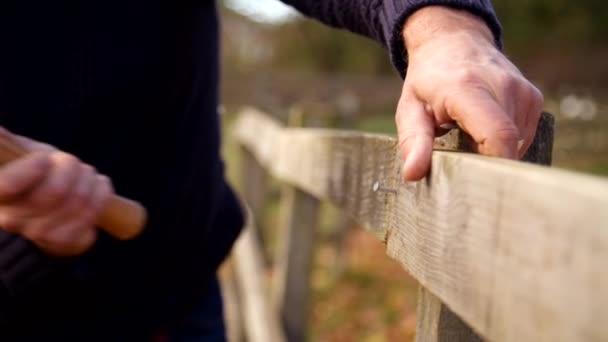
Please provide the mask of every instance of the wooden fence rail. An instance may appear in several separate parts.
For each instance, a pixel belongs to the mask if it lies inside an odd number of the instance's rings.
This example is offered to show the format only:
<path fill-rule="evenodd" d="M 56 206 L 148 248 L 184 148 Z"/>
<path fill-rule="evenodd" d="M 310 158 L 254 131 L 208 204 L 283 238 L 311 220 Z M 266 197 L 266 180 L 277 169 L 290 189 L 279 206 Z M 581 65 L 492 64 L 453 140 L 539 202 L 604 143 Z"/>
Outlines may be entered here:
<path fill-rule="evenodd" d="M 386 243 L 388 255 L 401 263 L 421 284 L 418 335 L 419 341 L 453 341 L 482 339 L 471 332 L 466 332 L 469 326 L 484 339 L 492 341 L 608 341 L 608 180 L 540 166 L 446 150 L 466 146 L 461 135 L 439 141 L 437 146 L 446 149 L 434 151 L 430 175 L 422 182 L 404 182 L 400 176 L 401 161 L 395 139 L 386 136 L 318 129 L 287 128 L 263 114 L 249 108 L 242 112 L 234 127 L 237 141 L 270 175 L 299 190 L 289 195 L 296 201 L 312 202 L 308 198 L 328 200 L 349 214 Z M 540 130 L 528 160 L 549 164 L 552 137 L 550 128 Z M 293 335 L 284 316 L 288 340 L 302 340 L 297 328 Z M 296 214 L 311 217 L 315 207 L 313 202 L 308 209 Z M 305 261 L 291 261 L 285 257 L 286 268 L 290 262 L 308 267 Z M 290 222 L 292 229 L 306 229 L 306 225 Z M 545 126 L 550 126 L 550 119 L 544 115 Z M 453 335 L 445 334 L 450 329 L 460 333 Z"/>

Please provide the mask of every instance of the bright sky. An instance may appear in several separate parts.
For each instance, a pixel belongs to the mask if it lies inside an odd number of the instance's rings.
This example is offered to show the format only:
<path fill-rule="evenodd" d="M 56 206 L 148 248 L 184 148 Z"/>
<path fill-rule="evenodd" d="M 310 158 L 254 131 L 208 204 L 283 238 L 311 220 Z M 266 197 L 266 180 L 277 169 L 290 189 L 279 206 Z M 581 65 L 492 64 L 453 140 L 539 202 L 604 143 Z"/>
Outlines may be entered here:
<path fill-rule="evenodd" d="M 277 0 L 228 0 L 226 2 L 228 6 L 258 21 L 275 22 L 280 22 L 288 19 L 296 13 L 293 9 Z"/>

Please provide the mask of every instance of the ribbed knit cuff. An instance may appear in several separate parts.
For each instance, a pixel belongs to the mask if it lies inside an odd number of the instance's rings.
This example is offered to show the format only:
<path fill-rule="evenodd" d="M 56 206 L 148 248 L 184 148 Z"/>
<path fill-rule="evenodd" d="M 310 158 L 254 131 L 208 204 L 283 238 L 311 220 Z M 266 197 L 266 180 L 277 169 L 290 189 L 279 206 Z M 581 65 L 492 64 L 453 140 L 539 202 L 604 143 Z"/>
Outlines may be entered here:
<path fill-rule="evenodd" d="M 37 283 L 39 281 L 48 277 L 56 271 L 61 262 L 44 254 L 35 246 L 30 242 L 14 234 L 8 233 L 4 231 L 0 231 L 0 287 L 6 288 L 9 296 L 13 296 L 18 295 Z"/>
<path fill-rule="evenodd" d="M 499 49 L 502 49 L 502 43 L 501 39 L 502 29 L 491 4 L 490 0 L 384 0 L 384 6 L 381 19 L 392 62 L 395 66 L 402 77 L 405 78 L 408 62 L 408 56 L 402 36 L 403 26 L 409 16 L 419 9 L 428 6 L 435 5 L 439 5 L 467 11 L 482 18 L 487 24 L 494 36 L 496 45 Z"/>

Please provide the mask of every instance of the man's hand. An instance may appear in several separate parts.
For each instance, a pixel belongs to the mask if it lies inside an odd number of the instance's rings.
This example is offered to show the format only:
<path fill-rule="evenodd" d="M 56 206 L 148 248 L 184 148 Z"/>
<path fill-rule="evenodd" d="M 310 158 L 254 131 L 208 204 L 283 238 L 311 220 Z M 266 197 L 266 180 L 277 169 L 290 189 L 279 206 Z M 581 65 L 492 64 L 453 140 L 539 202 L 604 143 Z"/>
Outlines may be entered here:
<path fill-rule="evenodd" d="M 483 154 L 514 159 L 522 157 L 533 140 L 543 104 L 543 96 L 495 46 L 491 32 L 482 20 L 466 12 L 441 7 L 431 6 L 417 11 L 405 23 L 403 34 L 409 57 L 409 65 L 396 116 L 401 153 L 405 159 L 403 174 L 404 178 L 411 181 L 421 179 L 429 170 L 434 137 L 445 127 L 455 123 L 471 135 L 477 145 L 478 151 Z"/>
<path fill-rule="evenodd" d="M 58 256 L 68 256 L 80 254 L 90 248 L 95 241 L 97 233 L 94 223 L 104 204 L 113 192 L 109 179 L 97 173 L 93 167 L 83 164 L 76 158 L 47 145 L 36 142 L 23 137 L 13 136 L 32 154 L 0 167 L 0 227 L 5 230 L 16 233 L 30 240 L 47 253 Z"/>

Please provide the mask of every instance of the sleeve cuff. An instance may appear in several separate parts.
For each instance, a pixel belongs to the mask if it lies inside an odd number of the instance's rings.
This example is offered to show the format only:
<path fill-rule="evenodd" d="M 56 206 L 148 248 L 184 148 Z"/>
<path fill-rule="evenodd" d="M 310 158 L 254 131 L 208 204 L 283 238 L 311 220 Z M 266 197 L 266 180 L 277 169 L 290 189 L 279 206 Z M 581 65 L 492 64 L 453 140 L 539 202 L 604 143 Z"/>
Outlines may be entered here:
<path fill-rule="evenodd" d="M 403 26 L 408 17 L 418 10 L 424 7 L 434 5 L 444 6 L 467 11 L 482 18 L 486 23 L 494 35 L 496 46 L 502 50 L 502 29 L 491 4 L 490 0 L 384 0 L 384 6 L 381 19 L 387 46 L 388 46 L 392 63 L 397 69 L 402 78 L 405 78 L 408 61 L 408 57 L 403 40 L 402 34 Z"/>

